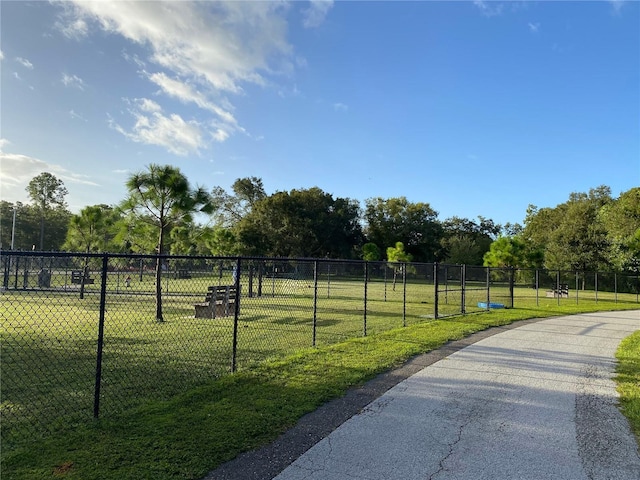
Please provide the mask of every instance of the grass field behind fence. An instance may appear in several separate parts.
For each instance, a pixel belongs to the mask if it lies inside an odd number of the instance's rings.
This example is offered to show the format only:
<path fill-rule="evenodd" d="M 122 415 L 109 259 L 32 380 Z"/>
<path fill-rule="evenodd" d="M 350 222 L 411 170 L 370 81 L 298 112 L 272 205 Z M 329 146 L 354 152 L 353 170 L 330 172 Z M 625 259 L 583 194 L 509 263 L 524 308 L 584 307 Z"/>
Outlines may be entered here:
<path fill-rule="evenodd" d="M 55 450 L 61 448 L 58 433 L 97 428 L 92 421 L 96 364 L 96 350 L 100 302 L 98 277 L 80 300 L 78 286 L 54 280 L 48 290 L 8 290 L 0 293 L 2 360 L 2 448 L 13 469 L 22 462 L 23 467 L 32 462 L 26 454 L 41 439 Z M 112 426 L 122 419 L 129 425 L 147 405 L 170 405 L 174 398 L 181 398 L 195 387 L 210 385 L 212 379 L 221 378 L 231 372 L 233 318 L 195 319 L 193 303 L 203 300 L 207 284 L 229 284 L 232 278 L 226 274 L 222 277 L 168 278 L 163 286 L 164 323 L 156 323 L 153 276 L 135 277 L 130 288 L 124 286 L 123 276 L 109 279 L 105 317 L 100 414 Z M 322 347 L 366 334 L 370 336 L 406 325 L 421 328 L 455 328 L 461 317 L 445 317 L 461 313 L 461 292 L 454 284 L 439 287 L 439 314 L 447 319 L 434 322 L 434 284 L 412 280 L 405 286 L 378 279 L 368 282 L 365 320 L 364 282 L 355 278 L 327 278 L 317 283 L 316 345 Z M 243 283 L 238 327 L 237 368 L 248 373 L 266 363 L 277 366 L 279 359 L 308 349 L 313 343 L 313 303 L 315 287 L 311 279 L 272 278 L 264 280 L 261 296 L 248 297 L 248 284 Z M 569 298 L 548 298 L 545 291 L 519 285 L 514 291 L 515 311 L 505 311 L 505 324 L 512 314 L 519 318 L 604 309 L 638 308 L 638 295 L 583 291 L 570 290 Z M 506 302 L 510 295 L 508 285 L 492 286 L 490 292 L 480 283 L 466 290 L 465 308 L 478 323 L 497 324 L 493 315 L 484 315 L 476 302 Z M 141 478 L 138 472 L 152 469 L 152 465 L 137 465 L 137 473 L 126 474 L 122 466 L 111 466 L 117 478 Z M 209 468 L 220 460 L 191 457 L 199 462 L 193 471 Z M 219 458 L 226 458 L 247 447 L 227 445 Z M 237 442 L 256 442 L 250 434 L 244 441 L 238 432 Z M 171 439 L 172 450 L 181 451 L 176 439 Z M 149 459 L 152 451 L 135 456 Z M 417 341 L 407 333 L 407 343 Z M 105 472 L 97 471 L 95 478 L 102 478 Z M 98 454 L 88 449 L 89 458 Z"/>
<path fill-rule="evenodd" d="M 45 435 L 62 425 L 88 423 L 93 418 L 98 326 L 100 309 L 100 278 L 85 287 L 84 298 L 80 298 L 79 286 L 69 284 L 69 274 L 52 276 L 50 289 L 10 290 L 2 292 L 0 306 L 2 354 L 2 435 L 4 449 L 34 435 Z M 155 322 L 154 276 L 134 277 L 130 287 L 125 286 L 123 273 L 110 274 L 107 286 L 100 402 L 100 417 L 110 418 L 148 401 L 169 399 L 179 393 L 231 372 L 233 340 L 233 317 L 195 320 L 193 303 L 203 300 L 206 284 L 231 284 L 230 275 L 182 279 L 166 278 L 163 285 L 164 323 Z M 434 285 L 412 280 L 405 287 L 400 281 L 394 287 L 390 280 L 374 279 L 367 284 L 366 317 L 363 280 L 328 277 L 314 284 L 312 279 L 269 278 L 262 283 L 262 296 L 248 296 L 249 286 L 244 282 L 238 327 L 236 365 L 239 370 L 246 370 L 265 360 L 279 357 L 313 345 L 322 346 L 365 335 L 372 335 L 402 326 L 434 321 Z M 576 303 L 575 290 L 566 298 L 547 298 L 545 292 L 526 287 L 517 287 L 514 292 L 515 307 L 544 309 Z M 461 291 L 440 285 L 438 312 L 440 316 L 459 314 L 461 310 Z M 637 304 L 637 295 L 579 291 L 577 300 L 586 308 L 591 301 Z M 482 312 L 478 302 L 487 300 L 487 289 L 480 284 L 466 290 L 466 313 Z M 492 302 L 510 298 L 508 286 L 491 287 L 489 297 Z M 317 297 L 314 335 L 314 293 Z"/>

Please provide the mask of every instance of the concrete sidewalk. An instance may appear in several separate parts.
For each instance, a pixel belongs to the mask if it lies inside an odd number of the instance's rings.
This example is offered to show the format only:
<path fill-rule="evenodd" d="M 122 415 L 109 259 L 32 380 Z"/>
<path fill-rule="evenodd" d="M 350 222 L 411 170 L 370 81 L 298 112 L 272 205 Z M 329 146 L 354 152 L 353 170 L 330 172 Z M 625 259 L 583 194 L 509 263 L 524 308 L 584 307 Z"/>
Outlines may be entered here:
<path fill-rule="evenodd" d="M 452 353 L 440 348 L 440 359 L 423 368 L 414 362 L 412 374 L 366 405 L 354 416 L 347 407 L 357 400 L 357 392 L 316 412 L 269 447 L 243 455 L 209 475 L 208 479 L 336 480 L 341 479 L 370 480 L 480 480 L 484 479 L 579 480 L 640 480 L 640 456 L 628 423 L 617 408 L 617 396 L 612 378 L 615 365 L 614 353 L 621 339 L 640 328 L 640 311 L 585 314 L 529 322 L 483 339 Z M 301 455 L 299 445 L 318 435 L 323 421 L 339 427 L 321 434 L 322 439 Z M 382 378 L 380 389 L 385 389 L 384 381 L 393 382 L 393 373 Z"/>

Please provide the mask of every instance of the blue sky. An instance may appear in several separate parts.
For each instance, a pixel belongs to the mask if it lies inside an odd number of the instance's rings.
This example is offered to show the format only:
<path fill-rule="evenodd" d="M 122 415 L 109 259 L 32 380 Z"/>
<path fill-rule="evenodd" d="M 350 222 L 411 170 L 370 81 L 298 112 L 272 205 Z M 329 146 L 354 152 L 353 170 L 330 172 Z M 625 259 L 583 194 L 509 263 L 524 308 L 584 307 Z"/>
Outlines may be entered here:
<path fill-rule="evenodd" d="M 442 220 L 454 216 L 476 219 L 479 214 L 500 223 L 523 221 L 527 205 L 554 206 L 567 200 L 570 192 L 584 192 L 605 183 L 615 196 L 640 184 L 640 3 L 620 0 L 583 2 L 475 1 L 423 2 L 245 2 L 27 2 L 1 2 L 0 198 L 27 202 L 25 188 L 31 178 L 47 170 L 65 182 L 71 211 L 99 203 L 116 204 L 126 196 L 126 177 L 152 163 L 177 165 L 194 185 L 229 188 L 237 177 L 261 176 L 267 193 L 317 186 L 336 197 L 365 198 L 406 196 L 412 202 L 429 202 Z"/>

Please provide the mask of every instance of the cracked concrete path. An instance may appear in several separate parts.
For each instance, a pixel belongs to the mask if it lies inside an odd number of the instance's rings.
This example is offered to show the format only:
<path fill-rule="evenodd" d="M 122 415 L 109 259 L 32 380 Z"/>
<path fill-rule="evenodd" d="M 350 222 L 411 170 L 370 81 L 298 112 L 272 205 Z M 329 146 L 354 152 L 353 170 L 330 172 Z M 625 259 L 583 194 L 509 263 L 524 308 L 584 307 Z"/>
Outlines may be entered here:
<path fill-rule="evenodd" d="M 279 474 L 273 480 L 481 480 L 486 479 L 553 480 L 640 480 L 640 458 L 637 445 L 627 421 L 618 410 L 613 374 L 615 367 L 615 351 L 621 339 L 640 328 L 640 311 L 585 314 L 548 319 L 503 332 L 475 343 L 419 371 L 389 390 L 312 447 Z"/>

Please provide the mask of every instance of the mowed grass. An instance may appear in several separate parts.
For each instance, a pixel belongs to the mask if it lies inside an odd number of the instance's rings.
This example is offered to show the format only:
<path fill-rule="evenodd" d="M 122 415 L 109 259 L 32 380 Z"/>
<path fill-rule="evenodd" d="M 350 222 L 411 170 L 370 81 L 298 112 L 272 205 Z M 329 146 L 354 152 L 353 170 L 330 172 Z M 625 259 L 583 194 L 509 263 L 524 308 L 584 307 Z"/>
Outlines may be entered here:
<path fill-rule="evenodd" d="M 622 411 L 629 420 L 637 439 L 640 441 L 640 330 L 633 334 L 622 341 L 617 351 L 616 356 L 618 360 L 616 381 L 618 385 L 618 391 L 620 394 L 620 402 Z"/>
<path fill-rule="evenodd" d="M 334 281 L 317 289 L 315 348 L 310 348 L 313 341 L 313 285 L 307 281 L 281 280 L 265 286 L 262 297 L 243 297 L 238 327 L 237 374 L 231 375 L 233 323 L 231 318 L 193 319 L 193 303 L 202 299 L 193 293 L 203 288 L 187 281 L 164 296 L 165 322 L 155 323 L 155 301 L 141 288 L 108 296 L 105 318 L 105 334 L 100 421 L 92 421 L 99 297 L 92 290 L 81 301 L 76 293 L 3 292 L 2 297 L 2 411 L 3 419 L 2 478 L 140 479 L 199 478 L 221 463 L 246 450 L 269 441 L 294 424 L 303 415 L 332 398 L 415 355 L 490 326 L 506 324 L 521 319 L 591 311 L 638 308 L 636 297 L 599 293 L 597 303 L 586 294 L 577 303 L 572 299 L 537 298 L 534 290 L 522 288 L 516 291 L 516 308 L 434 321 L 433 286 L 416 282 L 403 287 L 373 281 L 367 288 L 366 318 L 362 282 Z M 467 291 L 467 312 L 480 312 L 476 302 L 486 300 L 486 290 Z M 440 312 L 459 313 L 459 292 L 451 291 L 441 306 Z M 491 300 L 504 298 L 508 291 L 492 288 Z"/>

